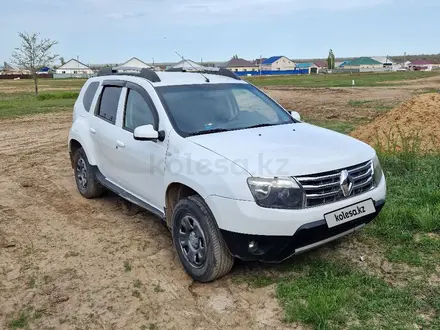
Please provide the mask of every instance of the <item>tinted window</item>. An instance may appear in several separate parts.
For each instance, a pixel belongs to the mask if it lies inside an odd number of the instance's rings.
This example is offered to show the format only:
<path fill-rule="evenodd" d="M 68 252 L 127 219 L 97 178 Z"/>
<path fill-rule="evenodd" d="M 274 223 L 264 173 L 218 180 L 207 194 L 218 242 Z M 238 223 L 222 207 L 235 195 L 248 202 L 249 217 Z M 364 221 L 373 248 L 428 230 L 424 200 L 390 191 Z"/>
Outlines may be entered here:
<path fill-rule="evenodd" d="M 159 93 L 165 104 L 169 116 L 178 132 L 184 136 L 210 133 L 211 131 L 244 129 L 262 125 L 266 126 L 286 124 L 290 124 L 295 122 L 288 113 L 270 98 L 253 86 L 246 84 L 210 84 L 208 85 L 189 85 L 160 87 L 156 89 Z"/>
<path fill-rule="evenodd" d="M 124 121 L 124 128 L 133 131 L 136 127 L 144 125 L 151 124 L 154 126 L 154 118 L 152 110 L 148 103 L 142 96 L 142 95 L 135 90 L 130 89 L 128 93 L 125 112 Z"/>
<path fill-rule="evenodd" d="M 99 86 L 99 82 L 92 82 L 88 87 L 84 95 L 83 100 L 83 104 L 86 111 L 90 111 L 90 108 L 93 101 L 93 99 L 97 90 Z"/>
<path fill-rule="evenodd" d="M 98 116 L 103 118 L 114 124 L 116 120 L 118 105 L 119 100 L 122 89 L 121 87 L 105 87 L 102 94 L 101 98 L 100 107 L 98 111 Z"/>

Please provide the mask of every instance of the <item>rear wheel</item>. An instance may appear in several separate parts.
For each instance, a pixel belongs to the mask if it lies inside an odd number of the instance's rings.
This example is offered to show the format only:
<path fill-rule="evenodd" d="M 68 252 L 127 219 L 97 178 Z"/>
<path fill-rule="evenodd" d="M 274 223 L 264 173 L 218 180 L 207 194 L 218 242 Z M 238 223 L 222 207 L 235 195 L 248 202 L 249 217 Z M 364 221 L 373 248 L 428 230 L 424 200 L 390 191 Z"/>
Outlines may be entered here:
<path fill-rule="evenodd" d="M 231 269 L 234 262 L 234 258 L 229 252 L 217 226 L 214 218 L 208 207 L 201 197 L 197 196 L 190 196 L 179 201 L 174 209 L 172 223 L 173 243 L 186 272 L 194 279 L 201 282 L 209 282 L 221 277 L 228 273 Z"/>
<path fill-rule="evenodd" d="M 75 152 L 74 159 L 74 172 L 76 184 L 78 189 L 82 196 L 89 199 L 101 196 L 104 190 L 104 188 L 96 179 L 95 175 L 91 166 L 88 161 L 87 157 L 82 147 Z"/>

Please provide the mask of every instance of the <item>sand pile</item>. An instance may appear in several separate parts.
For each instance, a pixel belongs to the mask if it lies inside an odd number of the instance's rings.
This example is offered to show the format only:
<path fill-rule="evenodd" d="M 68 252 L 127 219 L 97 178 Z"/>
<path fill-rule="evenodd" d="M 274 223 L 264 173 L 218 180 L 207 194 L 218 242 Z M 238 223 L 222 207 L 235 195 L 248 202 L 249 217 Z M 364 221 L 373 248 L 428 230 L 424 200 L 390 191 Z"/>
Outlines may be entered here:
<path fill-rule="evenodd" d="M 354 131 L 351 135 L 377 148 L 382 148 L 386 150 L 402 150 L 402 145 L 404 149 L 417 147 L 422 151 L 440 151 L 440 94 L 423 94 L 403 103 L 369 124 L 360 127 Z"/>

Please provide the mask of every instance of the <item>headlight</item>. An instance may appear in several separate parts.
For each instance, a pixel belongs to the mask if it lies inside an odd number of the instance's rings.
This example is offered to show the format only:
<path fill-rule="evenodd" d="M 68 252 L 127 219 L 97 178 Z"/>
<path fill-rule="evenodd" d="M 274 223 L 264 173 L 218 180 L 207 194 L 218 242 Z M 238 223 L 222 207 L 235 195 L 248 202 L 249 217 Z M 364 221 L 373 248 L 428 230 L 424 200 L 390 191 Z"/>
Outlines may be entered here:
<path fill-rule="evenodd" d="M 292 178 L 287 177 L 285 178 L 260 178 L 252 177 L 247 180 L 249 187 L 256 202 L 259 206 L 269 208 L 292 209 L 299 209 L 303 207 L 304 193 L 298 183 Z"/>
<path fill-rule="evenodd" d="M 373 181 L 374 187 L 377 187 L 382 179 L 383 177 L 383 173 L 378 157 L 376 156 L 373 160 L 372 166 L 373 172 Z"/>

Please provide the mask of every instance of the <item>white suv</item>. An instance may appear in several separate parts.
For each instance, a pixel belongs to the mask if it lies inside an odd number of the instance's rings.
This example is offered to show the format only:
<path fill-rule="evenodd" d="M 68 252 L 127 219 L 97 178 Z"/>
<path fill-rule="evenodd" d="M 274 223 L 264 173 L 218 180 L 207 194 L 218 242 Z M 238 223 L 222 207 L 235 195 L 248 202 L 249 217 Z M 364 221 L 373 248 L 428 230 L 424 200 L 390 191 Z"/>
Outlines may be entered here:
<path fill-rule="evenodd" d="M 75 104 L 72 127 L 69 136 L 69 151 L 79 192 L 86 198 L 100 197 L 105 187 L 160 217 L 171 230 L 175 248 L 187 273 L 196 280 L 204 282 L 211 281 L 228 273 L 233 265 L 234 258 L 272 262 L 282 261 L 294 255 L 354 232 L 375 218 L 385 203 L 386 185 L 384 176 L 375 152 L 371 147 L 348 136 L 301 122 L 297 113 L 290 114 L 263 92 L 224 69 L 214 72 L 155 72 L 145 68 L 138 72 L 120 73 L 107 69 L 85 83 Z"/>

